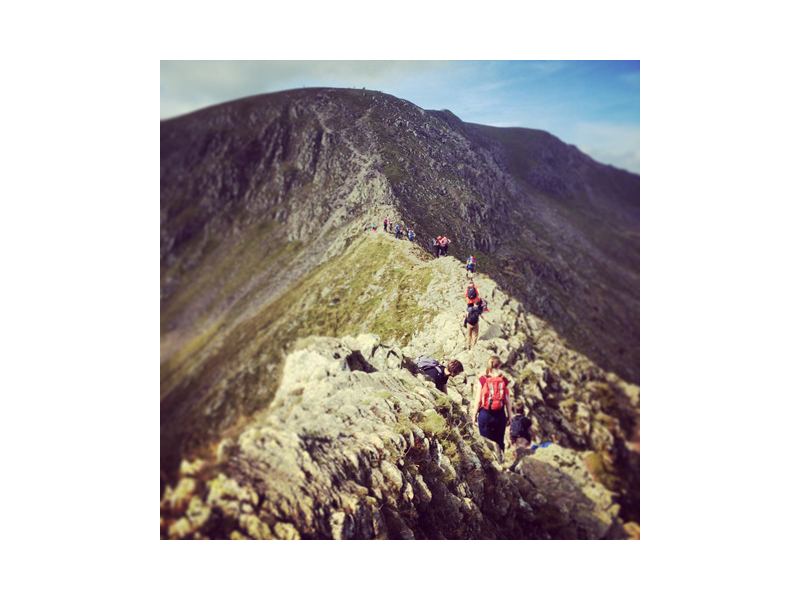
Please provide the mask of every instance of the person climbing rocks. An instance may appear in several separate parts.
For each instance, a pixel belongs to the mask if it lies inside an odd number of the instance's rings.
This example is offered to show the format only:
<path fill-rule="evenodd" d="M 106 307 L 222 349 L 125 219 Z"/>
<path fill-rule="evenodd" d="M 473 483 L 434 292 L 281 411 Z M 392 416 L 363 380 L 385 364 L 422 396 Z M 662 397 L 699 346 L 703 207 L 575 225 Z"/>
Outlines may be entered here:
<path fill-rule="evenodd" d="M 474 255 L 470 255 L 466 263 L 466 270 L 467 278 L 470 279 L 474 275 L 475 265 L 476 263 Z"/>
<path fill-rule="evenodd" d="M 400 226 L 401 225 L 397 224 L 395 226 L 395 234 L 396 238 L 400 239 Z"/>
<path fill-rule="evenodd" d="M 415 235 L 413 231 L 414 230 L 409 229 L 408 232 L 408 237 L 409 241 L 413 242 L 414 240 Z"/>
<path fill-rule="evenodd" d="M 388 232 L 391 233 L 393 232 L 392 221 L 390 218 L 388 221 Z"/>
<path fill-rule="evenodd" d="M 415 364 L 422 373 L 432 379 L 437 389 L 447 395 L 447 384 L 448 380 L 451 376 L 455 376 L 463 372 L 463 366 L 461 362 L 457 360 L 452 360 L 445 366 L 441 365 L 438 361 L 424 355 L 419 357 L 415 360 Z"/>
<path fill-rule="evenodd" d="M 383 224 L 384 230 L 386 233 L 387 229 L 387 219 L 384 219 Z"/>
<path fill-rule="evenodd" d="M 534 433 L 531 419 L 525 416 L 525 407 L 520 403 L 515 408 L 515 415 L 512 417 L 509 432 L 510 441 L 512 446 L 526 447 L 530 446 L 533 442 Z"/>
<path fill-rule="evenodd" d="M 505 447 L 505 430 L 509 426 L 511 418 L 509 380 L 500 370 L 502 364 L 498 356 L 490 356 L 484 376 L 479 377 L 475 387 L 475 406 L 473 420 L 473 424 L 477 425 L 482 436 L 493 441 L 498 445 L 500 458 L 502 460 Z"/>
<path fill-rule="evenodd" d="M 477 342 L 479 330 L 479 321 L 484 310 L 484 305 L 482 301 L 474 304 L 468 304 L 467 309 L 467 313 L 465 317 L 464 324 L 466 328 L 466 336 L 467 350 L 471 350 Z"/>
<path fill-rule="evenodd" d="M 467 308 L 474 304 L 479 304 L 481 300 L 478 288 L 474 283 L 473 279 L 469 278 L 468 284 L 465 292 L 465 296 L 467 303 Z"/>
<path fill-rule="evenodd" d="M 434 254 L 436 258 L 438 258 L 440 254 L 441 247 L 440 242 L 440 237 L 437 236 L 434 241 L 433 243 L 434 249 Z"/>
<path fill-rule="evenodd" d="M 450 241 L 447 237 L 443 236 L 441 240 L 441 255 L 443 256 L 447 256 L 448 248 Z"/>

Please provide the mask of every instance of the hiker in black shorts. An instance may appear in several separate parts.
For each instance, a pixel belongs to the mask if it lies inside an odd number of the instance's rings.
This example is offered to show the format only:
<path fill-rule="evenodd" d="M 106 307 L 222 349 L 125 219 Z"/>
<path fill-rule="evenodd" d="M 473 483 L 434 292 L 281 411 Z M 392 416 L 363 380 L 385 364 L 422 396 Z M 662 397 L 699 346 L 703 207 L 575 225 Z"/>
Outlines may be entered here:
<path fill-rule="evenodd" d="M 476 383 L 475 390 L 475 406 L 473 420 L 473 424 L 478 425 L 481 436 L 485 437 L 495 442 L 498 446 L 500 459 L 502 460 L 505 446 L 505 431 L 510 421 L 510 393 L 508 388 L 509 382 L 507 377 L 500 371 L 501 363 L 499 357 L 495 355 L 489 359 L 485 375 L 480 377 Z"/>

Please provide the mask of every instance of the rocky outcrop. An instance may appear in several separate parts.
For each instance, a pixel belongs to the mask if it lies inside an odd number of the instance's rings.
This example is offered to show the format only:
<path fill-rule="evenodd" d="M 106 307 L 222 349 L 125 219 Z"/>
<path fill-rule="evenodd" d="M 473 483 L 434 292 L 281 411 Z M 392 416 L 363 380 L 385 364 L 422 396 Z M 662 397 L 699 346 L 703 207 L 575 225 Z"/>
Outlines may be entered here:
<path fill-rule="evenodd" d="M 578 452 L 553 445 L 522 461 L 518 474 L 503 470 L 492 448 L 471 426 L 462 394 L 456 388 L 446 397 L 421 376 L 415 376 L 402 365 L 408 363 L 396 348 L 382 346 L 374 335 L 340 338 L 305 339 L 289 357 L 273 409 L 248 426 L 227 450 L 227 459 L 219 464 L 186 463 L 178 485 L 166 489 L 162 503 L 162 536 L 172 538 L 290 539 L 305 538 L 352 539 L 587 538 L 624 537 L 624 529 L 611 493 L 594 481 Z"/>
<path fill-rule="evenodd" d="M 427 286 L 403 297 L 427 316 L 401 346 L 399 336 L 385 341 L 370 333 L 333 338 L 312 336 L 297 340 L 285 362 L 273 402 L 237 433 L 218 442 L 215 457 L 181 464 L 180 477 L 165 487 L 162 497 L 162 536 L 166 538 L 323 538 L 344 539 L 623 538 L 638 535 L 638 414 L 638 389 L 567 348 L 550 326 L 530 315 L 486 276 L 476 275 L 476 281 L 489 306 L 476 349 L 465 351 L 463 332 L 463 269 L 453 257 L 430 261 L 407 253 L 411 244 L 380 234 L 368 234 L 351 249 L 355 257 L 362 246 L 370 255 L 391 257 L 418 281 L 428 281 Z M 509 455 L 504 464 L 469 422 L 474 380 L 494 352 L 499 355 L 512 382 L 513 396 L 532 416 L 539 439 L 557 443 L 522 458 L 513 473 Z M 414 374 L 413 359 L 422 353 L 444 360 L 456 357 L 467 367 L 463 375 L 451 379 L 445 396 L 423 377 Z M 397 308 L 390 303 L 372 310 L 370 319 L 360 324 L 369 329 Z M 309 305 L 320 306 L 315 294 L 330 296 L 329 291 L 309 292 Z"/>

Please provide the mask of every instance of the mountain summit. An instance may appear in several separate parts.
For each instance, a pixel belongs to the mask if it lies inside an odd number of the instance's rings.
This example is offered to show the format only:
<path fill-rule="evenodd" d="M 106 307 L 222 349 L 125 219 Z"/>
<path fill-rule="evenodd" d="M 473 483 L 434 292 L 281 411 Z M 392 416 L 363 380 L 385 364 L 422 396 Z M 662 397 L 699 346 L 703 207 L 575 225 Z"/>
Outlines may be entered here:
<path fill-rule="evenodd" d="M 427 111 L 389 95 L 363 90 L 304 89 L 242 99 L 161 122 L 161 414 L 162 536 L 183 537 L 621 537 L 624 523 L 638 523 L 639 255 L 639 176 L 600 164 L 546 132 L 466 124 L 448 111 Z M 504 475 L 460 417 L 470 402 L 470 382 L 492 352 L 500 355 L 513 378 L 516 397 L 535 415 L 540 431 L 560 444 L 546 467 L 530 456 L 520 464 L 521 474 Z M 494 290 L 496 326 L 484 330 L 474 353 L 462 355 L 464 260 L 475 254 L 481 285 Z M 424 388 L 408 369 L 409 361 L 422 352 L 440 359 L 460 355 L 468 369 L 447 397 Z M 575 464 L 572 504 L 560 506 L 553 465 Z M 384 218 L 414 227 L 417 243 L 393 239 L 381 230 Z M 431 240 L 441 234 L 451 238 L 450 257 L 431 261 Z M 480 503 L 530 507 L 518 512 L 524 526 Z M 457 497 L 466 520 L 435 522 L 434 515 L 452 515 Z M 528 489 L 551 481 L 553 498 Z M 572 516 L 559 525 L 545 516 L 566 511 Z M 474 480 L 479 470 L 490 484 L 486 490 Z M 243 495 L 231 509 L 224 494 Z M 374 223 L 380 232 L 364 233 Z"/>

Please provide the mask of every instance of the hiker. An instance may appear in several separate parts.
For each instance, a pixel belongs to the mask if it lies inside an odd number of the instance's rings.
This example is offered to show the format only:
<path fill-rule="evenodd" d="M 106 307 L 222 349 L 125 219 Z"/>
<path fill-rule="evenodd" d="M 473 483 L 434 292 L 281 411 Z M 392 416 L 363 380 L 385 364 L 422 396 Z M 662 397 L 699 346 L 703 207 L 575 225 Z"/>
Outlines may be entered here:
<path fill-rule="evenodd" d="M 531 419 L 524 415 L 525 409 L 521 403 L 515 407 L 515 414 L 511 421 L 509 434 L 510 440 L 512 446 L 526 447 L 531 445 L 533 442 L 534 433 Z"/>
<path fill-rule="evenodd" d="M 475 387 L 475 407 L 473 419 L 473 424 L 477 424 L 481 435 L 493 441 L 498 445 L 500 458 L 502 460 L 505 447 L 504 439 L 506 429 L 510 423 L 510 396 L 508 379 L 500 370 L 501 362 L 498 356 L 494 355 L 490 357 L 485 374 L 479 378 Z"/>
<path fill-rule="evenodd" d="M 464 324 L 466 328 L 467 344 L 467 350 L 473 349 L 478 339 L 479 325 L 479 321 L 485 308 L 485 301 L 482 300 L 472 304 L 468 304 L 467 309 L 467 313 L 465 317 Z"/>
<path fill-rule="evenodd" d="M 409 241 L 413 242 L 414 238 L 414 234 L 413 230 L 409 229 L 408 232 L 408 237 Z"/>
<path fill-rule="evenodd" d="M 443 256 L 447 256 L 448 248 L 450 241 L 447 237 L 442 237 L 441 243 L 442 249 L 442 254 Z"/>
<path fill-rule="evenodd" d="M 467 279 L 471 278 L 474 274 L 475 266 L 475 259 L 474 255 L 470 255 L 466 263 L 466 269 Z"/>
<path fill-rule="evenodd" d="M 463 372 L 463 366 L 459 360 L 451 360 L 446 366 L 442 366 L 439 362 L 426 356 L 422 355 L 415 360 L 416 365 L 422 373 L 432 379 L 437 389 L 447 395 L 447 382 L 449 377 L 457 375 Z"/>
<path fill-rule="evenodd" d="M 383 224 L 384 230 L 386 233 L 387 229 L 387 219 L 384 219 Z"/>
<path fill-rule="evenodd" d="M 390 234 L 393 230 L 392 225 L 392 221 L 390 218 L 388 221 L 388 231 Z"/>
<path fill-rule="evenodd" d="M 465 297 L 467 301 L 467 307 L 474 304 L 480 303 L 481 299 L 479 293 L 478 287 L 474 283 L 473 279 L 470 276 L 468 283 L 465 293 Z"/>
<path fill-rule="evenodd" d="M 376 232 L 377 230 L 377 224 L 373 224 L 372 229 L 373 232 Z"/>
<path fill-rule="evenodd" d="M 437 236 L 437 237 L 434 244 L 436 258 L 438 258 L 441 254 L 441 236 Z"/>

